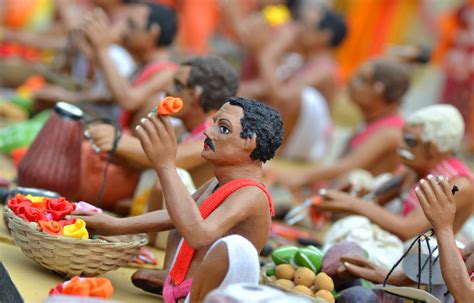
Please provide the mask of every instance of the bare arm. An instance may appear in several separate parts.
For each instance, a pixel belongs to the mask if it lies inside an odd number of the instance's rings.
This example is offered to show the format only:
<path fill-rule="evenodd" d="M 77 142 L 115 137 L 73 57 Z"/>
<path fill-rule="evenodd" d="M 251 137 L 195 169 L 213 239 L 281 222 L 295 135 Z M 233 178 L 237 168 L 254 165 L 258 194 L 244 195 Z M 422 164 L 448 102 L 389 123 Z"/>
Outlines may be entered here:
<path fill-rule="evenodd" d="M 366 217 L 372 222 L 378 225 L 383 229 L 397 236 L 403 241 L 408 240 L 424 232 L 430 228 L 430 224 L 423 214 L 422 209 L 416 209 L 408 217 L 402 217 L 386 210 L 382 207 L 378 205 L 360 201 L 360 205 L 356 206 L 356 213 Z"/>
<path fill-rule="evenodd" d="M 314 168 L 303 171 L 293 178 L 289 179 L 282 176 L 281 183 L 285 184 L 291 187 L 297 187 L 321 181 L 332 180 L 357 168 L 371 171 L 376 163 L 386 154 L 395 150 L 399 144 L 401 137 L 400 131 L 395 129 L 384 129 L 375 134 L 349 154 L 332 165 L 315 169 Z"/>
<path fill-rule="evenodd" d="M 149 98 L 166 88 L 172 81 L 173 72 L 169 70 L 158 73 L 145 83 L 139 86 L 132 86 L 128 79 L 121 76 L 114 62 L 109 56 L 109 48 L 112 42 L 107 30 L 109 23 L 104 13 L 100 11 L 96 11 L 90 18 L 88 23 L 83 26 L 83 31 L 89 42 L 93 48 L 95 56 L 104 73 L 107 84 L 111 94 L 121 107 L 130 111 L 135 111 L 141 107 Z"/>
<path fill-rule="evenodd" d="M 453 230 L 453 224 L 457 212 L 456 210 L 460 204 L 461 200 L 467 200 L 467 203 L 472 203 L 472 192 L 471 188 L 460 185 L 458 193 L 453 197 L 451 192 L 452 184 L 449 184 L 446 178 L 433 178 L 422 183 L 416 191 L 419 202 L 426 216 L 433 226 L 437 239 L 439 250 L 441 268 L 443 277 L 449 290 L 457 302 L 471 302 L 474 297 L 474 284 L 470 280 L 469 274 L 456 245 Z M 463 183 L 458 180 L 457 184 Z"/>
<path fill-rule="evenodd" d="M 78 211 L 72 214 L 74 217 L 82 219 L 86 221 L 87 227 L 93 233 L 107 236 L 110 235 L 115 235 L 130 234 L 161 231 L 174 229 L 174 226 L 166 210 L 158 210 L 153 212 L 148 213 L 138 216 L 123 218 L 116 218 L 103 214 L 99 214 L 92 212 Z M 198 189 L 192 196 L 193 201 L 198 198 L 209 186 L 214 180 L 212 179 Z"/>
<path fill-rule="evenodd" d="M 130 162 L 134 165 L 141 167 L 152 167 L 152 165 L 145 153 L 140 143 L 139 139 L 129 134 L 123 134 L 119 141 L 117 146 L 116 155 Z M 203 145 L 202 141 L 193 142 L 179 145 L 178 144 L 176 162 L 176 166 L 188 170 L 192 169 L 204 163 L 205 161 L 201 156 Z M 112 125 L 105 124 L 104 124 L 90 126 L 88 132 L 94 143 L 103 152 L 109 152 L 112 148 L 115 131 Z"/>
<path fill-rule="evenodd" d="M 63 101 L 70 103 L 89 102 L 89 103 L 102 102 L 107 102 L 111 101 L 110 95 L 106 92 L 102 92 L 92 89 L 84 90 L 86 91 L 75 92 L 65 89 L 62 87 L 53 85 L 49 85 L 37 91 L 33 95 L 33 99 L 36 101 L 51 103 L 55 104 L 58 100 Z"/>
<path fill-rule="evenodd" d="M 172 82 L 172 78 L 173 72 L 170 70 L 164 71 L 154 76 L 147 82 L 139 86 L 132 86 L 129 80 L 120 75 L 114 63 L 110 58 L 108 54 L 108 49 L 99 49 L 97 52 L 98 61 L 105 75 L 106 82 L 111 93 L 114 98 L 120 106 L 129 111 L 134 111 L 140 108 L 149 98 L 163 90 Z"/>
<path fill-rule="evenodd" d="M 62 32 L 44 32 L 36 33 L 17 31 L 11 31 L 4 28 L 4 40 L 17 42 L 21 44 L 25 44 L 35 48 L 53 50 L 60 51 L 65 49 L 67 44 L 66 33 Z"/>
<path fill-rule="evenodd" d="M 435 231 L 438 241 L 441 269 L 443 277 L 449 290 L 457 302 L 472 302 L 472 298 L 474 298 L 474 283 L 472 283 L 463 260 L 455 243 L 454 234 L 452 229 L 447 228 L 445 229 L 436 229 Z"/>
<path fill-rule="evenodd" d="M 128 135 L 124 135 L 119 142 L 117 150 L 117 155 L 127 159 L 139 165 L 146 167 L 151 167 L 151 164 L 141 146 L 138 138 Z M 188 170 L 192 169 L 204 163 L 205 161 L 201 156 L 201 152 L 204 144 L 200 141 L 199 142 L 195 142 L 178 145 L 176 161 L 176 166 L 183 169 Z"/>

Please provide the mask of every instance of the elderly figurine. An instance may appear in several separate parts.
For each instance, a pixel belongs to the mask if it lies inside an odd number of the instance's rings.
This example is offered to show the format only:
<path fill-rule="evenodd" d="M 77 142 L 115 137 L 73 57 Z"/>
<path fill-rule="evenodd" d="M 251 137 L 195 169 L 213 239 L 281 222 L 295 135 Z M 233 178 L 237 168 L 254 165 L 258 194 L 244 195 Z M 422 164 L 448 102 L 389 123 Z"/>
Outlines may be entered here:
<path fill-rule="evenodd" d="M 176 160 L 177 146 L 174 130 L 168 118 L 164 116 L 151 115 L 142 121 L 136 130 L 142 146 L 157 173 L 162 187 L 167 209 L 148 213 L 140 216 L 118 219 L 101 214 L 77 213 L 95 233 L 106 235 L 128 234 L 176 229 L 176 233 L 170 237 L 167 249 L 167 261 L 173 259 L 163 290 L 164 302 L 175 302 L 179 299 L 185 299 L 194 302 L 202 302 L 209 291 L 231 283 L 247 282 L 257 284 L 259 273 L 258 253 L 264 246 L 268 238 L 273 208 L 271 197 L 262 183 L 262 164 L 272 158 L 281 143 L 283 130 L 279 113 L 257 101 L 231 96 L 214 116 L 214 125 L 206 130 L 202 157 L 213 165 L 215 177 L 190 196 L 176 171 Z M 144 279 L 133 282 L 136 284 L 148 282 Z"/>
<path fill-rule="evenodd" d="M 391 213 L 375 203 L 370 203 L 353 197 L 347 194 L 335 191 L 328 191 L 324 196 L 324 201 L 320 204 L 319 209 L 334 212 L 347 212 L 367 217 L 375 224 L 405 241 L 425 231 L 432 226 L 419 206 L 415 190 L 416 186 L 425 186 L 425 179 L 430 180 L 444 174 L 448 178 L 450 187 L 457 186 L 459 191 L 454 198 L 457 209 L 452 231 L 457 232 L 469 217 L 472 210 L 472 197 L 474 189 L 472 174 L 463 162 L 455 157 L 455 153 L 461 146 L 464 130 L 464 122 L 458 110 L 449 105 L 433 105 L 420 110 L 408 117 L 403 133 L 403 142 L 399 151 L 402 163 L 412 171 L 406 174 L 406 185 L 401 188 L 400 196 L 404 198 L 401 213 L 397 214 Z"/>
<path fill-rule="evenodd" d="M 470 302 L 470 299 L 474 297 L 474 284 L 472 280 L 474 273 L 474 242 L 469 242 L 463 250 L 461 255 L 455 240 L 453 229 L 453 225 L 456 214 L 456 205 L 453 193 L 446 176 L 439 176 L 430 180 L 426 180 L 419 186 L 415 188 L 416 195 L 424 214 L 431 224 L 434 230 L 439 251 L 441 271 L 444 281 L 450 294 L 453 298 L 447 296 L 446 288 L 441 285 L 441 291 L 437 291 L 433 287 L 433 294 L 444 302 L 454 302 L 454 298 L 457 302 Z M 388 269 L 381 267 L 364 257 L 352 256 L 345 256 L 340 259 L 344 265 L 339 269 L 340 273 L 346 275 L 349 273 L 353 276 L 360 278 L 379 284 L 383 282 L 388 273 Z M 412 286 L 415 281 L 410 280 L 402 270 L 396 270 L 390 276 L 388 280 L 388 284 L 400 286 Z"/>

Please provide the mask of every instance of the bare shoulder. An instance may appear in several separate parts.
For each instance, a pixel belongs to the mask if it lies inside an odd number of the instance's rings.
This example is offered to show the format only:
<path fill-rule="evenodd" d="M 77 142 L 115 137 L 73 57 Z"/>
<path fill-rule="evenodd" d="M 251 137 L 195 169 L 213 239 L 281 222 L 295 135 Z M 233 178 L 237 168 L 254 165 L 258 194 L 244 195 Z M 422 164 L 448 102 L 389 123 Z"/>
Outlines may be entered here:
<path fill-rule="evenodd" d="M 192 194 L 192 198 L 196 201 L 200 200 L 204 193 L 208 192 L 211 189 L 209 188 L 214 188 L 217 184 L 218 183 L 216 179 L 217 178 L 212 178 L 200 187 Z"/>
<path fill-rule="evenodd" d="M 383 127 L 375 133 L 373 137 L 377 139 L 381 139 L 383 138 L 385 142 L 389 141 L 397 144 L 401 142 L 402 140 L 402 129 L 400 129 L 393 127 Z"/>
<path fill-rule="evenodd" d="M 263 190 L 257 187 L 253 186 L 246 186 L 236 191 L 230 195 L 227 199 L 226 204 L 232 207 L 238 207 L 242 209 L 246 209 L 252 211 L 259 211 L 263 209 L 269 209 L 269 201 L 266 195 Z"/>

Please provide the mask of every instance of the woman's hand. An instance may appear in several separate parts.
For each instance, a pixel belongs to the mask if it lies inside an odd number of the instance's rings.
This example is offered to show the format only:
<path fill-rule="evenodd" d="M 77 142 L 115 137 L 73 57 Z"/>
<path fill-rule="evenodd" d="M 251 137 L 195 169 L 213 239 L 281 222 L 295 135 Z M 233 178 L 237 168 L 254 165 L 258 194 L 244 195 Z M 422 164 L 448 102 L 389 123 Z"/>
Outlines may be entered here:
<path fill-rule="evenodd" d="M 436 177 L 429 175 L 427 180 L 420 180 L 419 185 L 415 190 L 418 199 L 426 217 L 429 221 L 435 230 L 437 230 L 445 228 L 452 229 L 453 224 L 456 212 L 456 206 L 454 196 L 451 191 L 451 187 L 446 177 L 441 176 Z"/>

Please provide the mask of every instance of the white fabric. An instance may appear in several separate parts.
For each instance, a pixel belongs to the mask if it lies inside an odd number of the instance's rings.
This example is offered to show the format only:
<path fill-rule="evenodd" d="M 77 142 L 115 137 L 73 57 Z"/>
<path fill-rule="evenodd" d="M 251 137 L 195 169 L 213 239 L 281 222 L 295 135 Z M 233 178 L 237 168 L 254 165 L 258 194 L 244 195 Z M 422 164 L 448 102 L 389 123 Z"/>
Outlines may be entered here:
<path fill-rule="evenodd" d="M 228 271 L 224 279 L 219 288 L 219 289 L 236 283 L 244 283 L 257 286 L 259 281 L 260 264 L 257 250 L 249 240 L 239 235 L 230 235 L 215 241 L 206 254 L 205 259 L 209 254 L 218 244 L 222 243 L 226 244 L 229 260 L 229 266 Z M 189 295 L 188 295 L 185 302 L 189 302 Z"/>
<path fill-rule="evenodd" d="M 349 216 L 334 223 L 326 234 L 323 250 L 325 252 L 334 244 L 343 240 L 346 240 L 355 242 L 368 252 L 369 259 L 375 263 L 388 269 L 390 269 L 403 254 L 404 251 L 403 244 L 398 237 L 382 229 L 377 225 L 371 223 L 366 217 L 358 216 Z"/>
<path fill-rule="evenodd" d="M 132 75 L 136 68 L 135 62 L 131 56 L 127 51 L 127 50 L 120 46 L 115 44 L 114 44 L 109 47 L 108 51 L 108 55 L 110 59 L 114 64 L 117 69 L 118 73 L 123 77 L 128 78 Z M 96 84 L 94 88 L 99 91 L 106 91 L 107 87 L 105 78 L 100 69 L 96 69 L 96 78 L 95 82 Z"/>
<path fill-rule="evenodd" d="M 332 127 L 330 113 L 324 96 L 317 90 L 311 87 L 305 87 L 301 94 L 301 106 L 298 120 L 288 139 L 282 154 L 284 158 L 292 160 L 298 160 L 317 161 L 322 159 L 329 146 L 330 142 Z"/>
<path fill-rule="evenodd" d="M 237 284 L 233 284 L 223 288 L 219 288 L 212 291 L 207 295 L 204 302 L 207 303 L 220 303 L 224 302 L 229 303 L 285 303 L 289 302 L 296 303 L 302 303 L 327 302 L 325 301 L 317 301 L 301 296 L 282 291 L 275 288 L 263 285 L 256 285 L 244 283 Z"/>
<path fill-rule="evenodd" d="M 109 57 L 114 64 L 117 69 L 118 73 L 122 76 L 127 78 L 131 77 L 133 73 L 136 69 L 136 65 L 133 59 L 126 49 L 118 45 L 114 44 L 109 47 L 108 52 Z M 74 79 L 79 80 L 83 80 L 87 78 L 87 72 L 89 68 L 89 61 L 84 55 L 80 54 L 75 58 L 73 64 L 73 68 L 72 75 Z M 99 69 L 96 69 L 95 74 L 95 82 L 94 89 L 103 92 L 107 90 L 106 82 L 103 75 Z"/>

